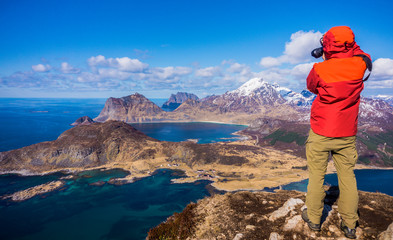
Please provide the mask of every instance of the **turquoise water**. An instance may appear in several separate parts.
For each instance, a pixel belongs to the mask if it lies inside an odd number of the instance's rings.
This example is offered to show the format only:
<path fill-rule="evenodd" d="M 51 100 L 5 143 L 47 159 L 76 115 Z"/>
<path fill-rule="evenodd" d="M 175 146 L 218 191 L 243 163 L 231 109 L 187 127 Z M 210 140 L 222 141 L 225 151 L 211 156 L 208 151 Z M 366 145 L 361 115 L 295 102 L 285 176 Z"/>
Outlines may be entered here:
<path fill-rule="evenodd" d="M 171 141 L 175 142 L 184 141 L 188 139 L 193 139 L 198 140 L 198 143 L 207 143 L 238 140 L 241 138 L 240 136 L 232 135 L 232 133 L 242 130 L 246 128 L 246 126 L 242 125 L 220 124 L 212 123 L 196 122 L 198 123 L 192 122 L 194 123 L 148 123 L 130 124 L 137 129 L 143 132 L 147 135 L 154 138 L 165 141 Z"/>
<path fill-rule="evenodd" d="M 142 179 L 133 183 L 119 186 L 111 185 L 107 183 L 102 186 L 92 186 L 88 184 L 99 181 L 106 181 L 113 177 L 121 177 L 128 174 L 121 170 L 100 171 L 96 170 L 85 173 L 72 180 L 66 180 L 67 184 L 65 189 L 35 197 L 24 202 L 14 203 L 6 201 L 0 201 L 0 239 L 68 239 L 145 239 L 150 228 L 159 224 L 175 212 L 180 212 L 188 204 L 209 195 L 207 188 L 209 181 L 199 181 L 194 183 L 178 184 L 171 183 L 171 179 L 178 178 L 180 173 L 175 171 L 162 169 L 156 172 L 153 176 Z M 38 183 L 59 178 L 62 174 L 39 177 L 21 177 L 14 175 L 6 175 L 0 176 L 0 182 L 3 192 L 12 192 L 28 182 L 32 181 Z M 15 184 L 6 186 L 10 181 Z"/>
<path fill-rule="evenodd" d="M 393 170 L 366 169 L 362 170 L 354 170 L 356 176 L 358 189 L 363 191 L 376 192 L 376 191 L 384 193 L 393 196 L 393 188 L 392 184 L 393 180 Z M 297 190 L 306 192 L 307 190 L 308 179 L 298 182 L 291 183 L 287 185 L 283 186 L 283 189 L 288 190 Z M 331 185 L 338 186 L 338 180 L 336 174 L 328 174 L 325 178 L 325 184 Z"/>

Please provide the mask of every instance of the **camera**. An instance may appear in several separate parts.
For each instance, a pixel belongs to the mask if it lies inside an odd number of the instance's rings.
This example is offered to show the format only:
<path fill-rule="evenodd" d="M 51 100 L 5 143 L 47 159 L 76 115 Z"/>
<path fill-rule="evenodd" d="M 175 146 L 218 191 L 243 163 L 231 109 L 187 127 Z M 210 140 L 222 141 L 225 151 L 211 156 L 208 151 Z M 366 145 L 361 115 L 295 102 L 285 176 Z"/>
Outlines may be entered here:
<path fill-rule="evenodd" d="M 318 58 L 322 57 L 323 53 L 323 37 L 320 38 L 320 43 L 322 47 L 314 49 L 315 50 L 312 50 L 311 54 L 314 58 Z"/>
<path fill-rule="evenodd" d="M 323 47 L 319 47 L 321 48 L 317 48 L 313 50 L 312 49 L 311 55 L 315 58 L 320 58 L 323 54 Z"/>

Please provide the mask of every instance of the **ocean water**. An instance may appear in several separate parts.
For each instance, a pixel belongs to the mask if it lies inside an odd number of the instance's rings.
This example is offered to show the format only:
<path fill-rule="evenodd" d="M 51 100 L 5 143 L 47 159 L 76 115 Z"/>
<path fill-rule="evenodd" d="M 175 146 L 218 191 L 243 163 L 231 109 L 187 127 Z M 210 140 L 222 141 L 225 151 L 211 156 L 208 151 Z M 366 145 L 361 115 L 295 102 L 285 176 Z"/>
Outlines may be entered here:
<path fill-rule="evenodd" d="M 198 141 L 200 144 L 207 143 L 227 141 L 232 141 L 237 140 L 243 138 L 240 136 L 233 135 L 233 133 L 242 130 L 247 127 L 243 125 L 223 124 L 200 122 L 193 122 L 191 123 L 144 123 L 132 124 L 135 128 L 143 132 L 149 136 L 160 140 L 177 142 L 182 141 L 189 139 L 193 139 Z"/>
<path fill-rule="evenodd" d="M 0 152 L 10 150 L 45 141 L 51 141 L 56 139 L 63 132 L 71 128 L 70 124 L 80 117 L 87 116 L 94 118 L 98 116 L 104 106 L 106 99 L 4 99 L 0 98 Z M 218 124 L 210 123 L 144 123 L 142 124 L 131 124 L 135 127 L 151 137 L 161 140 L 172 141 L 183 141 L 189 139 L 198 139 L 200 143 L 207 143 L 221 141 L 231 141 L 239 139 L 239 137 L 231 134 L 237 131 L 244 129 L 243 125 Z M 163 99 L 150 99 L 161 107 Z"/>
<path fill-rule="evenodd" d="M 5 151 L 22 147 L 44 141 L 51 141 L 56 139 L 63 132 L 71 128 L 70 124 L 80 117 L 87 115 L 92 118 L 97 117 L 104 106 L 106 99 L 19 99 L 8 99 L 0 98 L 0 151 Z"/>
<path fill-rule="evenodd" d="M 187 204 L 209 195 L 207 188 L 209 181 L 204 180 L 193 183 L 177 184 L 171 183 L 171 179 L 178 178 L 181 173 L 172 170 L 160 169 L 153 176 L 142 179 L 133 183 L 119 186 L 111 185 L 107 183 L 102 186 L 92 186 L 91 183 L 99 181 L 106 181 L 113 177 L 121 177 L 128 174 L 121 170 L 101 171 L 97 170 L 79 175 L 76 179 L 68 180 L 65 189 L 45 194 L 22 202 L 14 203 L 7 201 L 0 201 L 0 239 L 16 239 L 20 240 L 37 239 L 55 239 L 59 240 L 78 239 L 94 240 L 99 239 L 125 239 L 136 240 L 145 239 L 150 228 L 159 224 L 175 212 L 181 212 Z M 56 174 L 39 177 L 35 176 L 27 177 L 22 177 L 14 175 L 6 175 L 0 176 L 0 184 L 3 192 L 12 192 L 25 187 L 26 182 L 39 183 L 59 178 L 63 174 Z"/>
<path fill-rule="evenodd" d="M 387 194 L 393 197 L 393 185 L 391 184 L 393 181 L 393 170 L 375 169 L 364 169 L 360 170 L 354 170 L 356 176 L 357 182 L 357 186 L 359 190 L 371 192 L 379 192 Z M 306 192 L 307 190 L 308 179 L 298 182 L 291 183 L 287 185 L 281 186 L 285 190 L 296 190 Z M 325 184 L 334 186 L 338 186 L 338 180 L 336 174 L 327 174 L 325 177 Z"/>

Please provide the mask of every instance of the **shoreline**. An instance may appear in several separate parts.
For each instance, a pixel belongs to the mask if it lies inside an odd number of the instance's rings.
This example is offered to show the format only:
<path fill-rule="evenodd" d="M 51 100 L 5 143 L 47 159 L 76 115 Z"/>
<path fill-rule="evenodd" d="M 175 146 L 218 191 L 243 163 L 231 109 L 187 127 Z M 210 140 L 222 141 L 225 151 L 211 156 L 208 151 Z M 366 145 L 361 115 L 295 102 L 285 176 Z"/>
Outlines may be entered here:
<path fill-rule="evenodd" d="M 127 168 L 108 166 L 102 166 L 98 167 L 95 167 L 83 169 L 62 169 L 49 171 L 41 173 L 33 173 L 31 172 L 27 173 L 24 171 L 18 171 L 0 172 L 0 175 L 13 174 L 17 175 L 21 177 L 36 176 L 43 176 L 58 173 L 63 173 L 65 178 L 70 174 L 72 175 L 88 171 L 97 170 L 105 171 L 118 169 L 130 173 L 124 177 L 120 178 L 113 178 L 112 180 L 118 181 L 124 184 L 132 183 L 141 179 L 148 177 L 154 176 L 160 170 L 181 171 L 183 176 L 179 178 L 171 179 L 171 182 L 175 184 L 188 183 L 192 183 L 201 180 L 206 180 L 211 181 L 210 185 L 214 188 L 219 191 L 231 192 L 242 191 L 265 191 L 264 189 L 280 188 L 281 187 L 293 183 L 300 182 L 308 178 L 300 176 L 297 180 L 291 179 L 286 179 L 290 181 L 279 181 L 271 184 L 262 188 L 238 188 L 232 189 L 224 188 L 217 186 L 217 182 L 211 179 L 201 178 L 196 178 L 194 176 L 187 174 L 189 169 L 185 169 L 180 167 L 163 167 L 154 169 L 154 171 L 145 174 L 139 173 L 134 173 Z M 354 170 L 393 170 L 392 167 L 385 168 L 374 166 L 369 166 L 360 164 L 356 165 Z M 336 174 L 335 169 L 328 168 L 326 174 Z"/>
<path fill-rule="evenodd" d="M 12 171 L 8 173 L 1 172 L 0 175 L 11 174 L 15 174 L 22 177 L 33 176 L 41 176 L 58 173 L 65 173 L 65 175 L 57 180 L 38 185 L 9 194 L 0 196 L 0 200 L 5 200 L 10 199 L 11 201 L 18 202 L 24 201 L 36 196 L 55 191 L 64 186 L 65 184 L 64 180 L 68 177 L 80 173 L 93 170 L 99 170 L 104 171 L 118 169 L 131 173 L 121 178 L 112 178 L 106 182 L 109 184 L 116 185 L 121 185 L 133 183 L 144 178 L 155 176 L 160 171 L 170 170 L 171 171 L 181 171 L 180 178 L 173 178 L 169 181 L 173 184 L 192 183 L 203 180 L 211 181 L 208 185 L 214 188 L 215 191 L 220 192 L 237 192 L 241 191 L 260 192 L 273 192 L 282 189 L 283 186 L 295 183 L 299 183 L 309 178 L 300 175 L 298 180 L 281 178 L 285 180 L 273 183 L 270 185 L 266 184 L 263 188 L 243 188 L 241 187 L 232 189 L 227 187 L 220 186 L 217 181 L 211 179 L 199 178 L 199 179 L 189 175 L 187 169 L 176 167 L 177 168 L 166 167 L 158 168 L 151 172 L 144 174 L 136 174 L 125 168 L 117 167 L 96 167 L 84 169 L 67 169 L 55 170 L 37 174 L 31 173 L 27 175 L 16 171 Z M 393 168 L 384 168 L 373 166 L 368 166 L 359 164 L 355 168 L 355 170 L 393 170 Z M 328 167 L 326 174 L 336 174 L 336 170 Z"/>
<path fill-rule="evenodd" d="M 249 127 L 251 125 L 249 124 L 244 124 L 229 122 L 211 121 L 198 121 L 192 120 L 188 121 L 182 120 L 165 120 L 163 121 L 158 121 L 140 122 L 126 122 L 124 123 L 131 124 L 146 124 L 165 123 L 209 123 L 227 125 L 233 125 Z M 104 121 L 95 121 L 93 122 L 101 123 L 106 122 Z M 109 120 L 105 120 L 107 121 Z"/>

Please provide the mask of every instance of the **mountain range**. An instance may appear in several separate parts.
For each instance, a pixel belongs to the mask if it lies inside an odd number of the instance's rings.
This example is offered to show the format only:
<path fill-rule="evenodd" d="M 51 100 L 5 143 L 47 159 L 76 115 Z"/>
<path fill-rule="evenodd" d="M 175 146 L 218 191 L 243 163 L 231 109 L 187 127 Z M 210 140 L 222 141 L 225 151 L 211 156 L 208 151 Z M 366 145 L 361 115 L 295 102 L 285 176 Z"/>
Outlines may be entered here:
<path fill-rule="evenodd" d="M 106 101 L 104 109 L 101 112 L 94 120 L 101 122 L 108 120 L 118 120 L 130 123 L 137 122 L 183 121 L 218 121 L 223 122 L 249 124 L 254 120 L 260 117 L 302 122 L 308 122 L 309 116 L 309 109 L 316 96 L 307 90 L 298 93 L 277 84 L 270 84 L 260 78 L 253 78 L 245 83 L 237 89 L 225 93 L 220 95 L 213 95 L 200 99 L 196 95 L 188 93 L 182 93 L 172 94 L 170 98 L 164 105 L 171 106 L 179 105 L 173 111 L 167 112 L 139 93 L 120 98 L 110 98 Z M 385 127 L 392 123 L 393 106 L 381 99 L 366 98 L 362 97 L 361 102 L 359 119 L 362 124 L 371 123 L 374 125 Z"/>
<path fill-rule="evenodd" d="M 304 142 L 308 135 L 310 107 L 316 96 L 307 90 L 298 93 L 277 84 L 270 84 L 260 78 L 253 78 L 248 81 L 238 88 L 220 95 L 212 95 L 198 100 L 191 94 L 182 94 L 181 103 L 175 110 L 167 112 L 139 93 L 120 98 L 109 98 L 100 114 L 94 120 L 100 122 L 111 120 L 118 120 L 130 123 L 139 122 L 175 122 L 208 121 L 250 125 L 247 129 L 243 130 L 243 134 L 247 135 L 261 145 L 270 145 L 281 150 L 290 151 L 299 156 L 304 158 Z M 366 164 L 371 164 L 379 166 L 393 166 L 393 107 L 386 100 L 361 97 L 359 116 L 358 134 L 359 142 L 358 147 L 360 161 Z"/>

